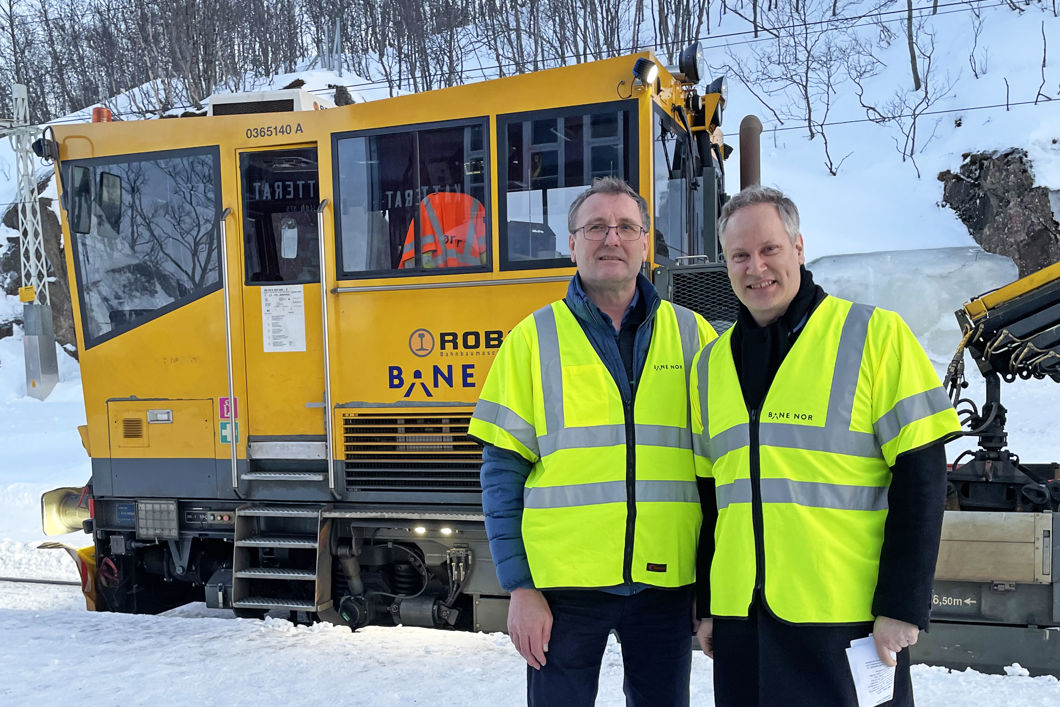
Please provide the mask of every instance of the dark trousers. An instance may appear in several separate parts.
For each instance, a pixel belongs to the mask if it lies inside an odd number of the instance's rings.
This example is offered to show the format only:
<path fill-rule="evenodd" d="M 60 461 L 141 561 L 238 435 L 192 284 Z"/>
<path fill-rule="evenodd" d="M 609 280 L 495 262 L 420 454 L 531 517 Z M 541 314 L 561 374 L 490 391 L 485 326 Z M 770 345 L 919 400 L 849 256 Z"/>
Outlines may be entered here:
<path fill-rule="evenodd" d="M 553 623 L 545 665 L 540 671 L 528 666 L 527 698 L 530 706 L 590 706 L 594 704 L 598 688 L 599 674 L 609 632 L 614 629 L 620 641 L 624 672 L 624 690 L 627 705 L 636 707 L 660 705 L 682 707 L 689 705 L 689 685 L 691 661 L 691 587 L 672 590 L 646 589 L 628 597 L 594 590 L 544 591 L 553 616 Z"/>
<path fill-rule="evenodd" d="M 851 640 L 868 636 L 873 624 L 811 626 L 788 624 L 777 619 L 756 599 L 747 619 L 715 619 L 713 640 L 715 704 L 721 707 L 748 707 L 780 705 L 795 707 L 857 707 L 856 694 L 845 651 Z M 883 703 L 890 707 L 913 707 L 913 698 L 909 667 L 909 649 L 899 652 L 893 700 Z"/>

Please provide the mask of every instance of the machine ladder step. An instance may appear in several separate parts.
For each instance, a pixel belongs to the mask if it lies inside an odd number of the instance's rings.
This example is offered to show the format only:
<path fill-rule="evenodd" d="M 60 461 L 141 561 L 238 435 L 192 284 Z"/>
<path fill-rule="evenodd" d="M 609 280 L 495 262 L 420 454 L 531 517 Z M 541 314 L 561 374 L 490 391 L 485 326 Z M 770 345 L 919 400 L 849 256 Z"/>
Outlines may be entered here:
<path fill-rule="evenodd" d="M 274 505 L 262 505 L 258 506 L 252 506 L 240 509 L 239 514 L 245 517 L 273 517 L 304 518 L 316 518 L 320 512 L 320 507 L 316 506 Z"/>
<path fill-rule="evenodd" d="M 279 536 L 258 535 L 236 540 L 235 545 L 239 547 L 260 547 L 283 548 L 303 548 L 312 549 L 317 547 L 317 542 L 315 538 L 304 536 Z"/>
<path fill-rule="evenodd" d="M 315 571 L 286 568 L 256 567 L 246 568 L 235 573 L 238 578 L 258 579 L 299 580 L 307 580 L 312 581 L 316 579 Z"/>
<path fill-rule="evenodd" d="M 326 474 L 322 473 L 308 472 L 292 472 L 271 471 L 267 472 L 246 472 L 239 477 L 244 480 L 257 481 L 285 481 L 289 482 L 298 481 L 322 481 L 326 479 Z"/>
<path fill-rule="evenodd" d="M 298 611 L 316 611 L 317 608 L 313 601 L 289 598 L 279 598 L 261 597 L 255 596 L 235 601 L 232 605 L 236 608 L 263 609 L 280 609 Z"/>

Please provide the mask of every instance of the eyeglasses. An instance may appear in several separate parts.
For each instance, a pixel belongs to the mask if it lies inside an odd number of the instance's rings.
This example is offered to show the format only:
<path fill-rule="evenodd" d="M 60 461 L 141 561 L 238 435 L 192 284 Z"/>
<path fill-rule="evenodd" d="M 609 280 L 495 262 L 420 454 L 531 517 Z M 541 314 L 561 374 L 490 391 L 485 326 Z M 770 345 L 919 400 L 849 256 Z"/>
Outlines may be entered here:
<path fill-rule="evenodd" d="M 615 225 L 597 224 L 587 225 L 575 230 L 576 233 L 581 230 L 586 240 L 595 241 L 600 241 L 605 239 L 610 231 L 614 229 L 620 238 L 625 241 L 634 241 L 638 239 L 647 232 L 642 226 L 628 223 Z"/>

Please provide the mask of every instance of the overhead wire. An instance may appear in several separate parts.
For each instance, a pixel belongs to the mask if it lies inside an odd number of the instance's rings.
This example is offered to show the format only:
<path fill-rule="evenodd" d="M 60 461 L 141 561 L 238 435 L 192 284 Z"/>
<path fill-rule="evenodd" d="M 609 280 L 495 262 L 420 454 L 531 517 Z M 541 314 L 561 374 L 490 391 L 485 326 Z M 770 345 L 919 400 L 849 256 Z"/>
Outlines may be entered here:
<path fill-rule="evenodd" d="M 881 118 L 864 118 L 829 121 L 821 123 L 814 123 L 815 128 L 846 125 L 870 122 L 880 124 L 903 118 L 910 118 L 918 116 L 923 116 L 970 112 L 974 111 L 996 109 L 1003 109 L 1007 110 L 1013 107 L 1019 107 L 1029 105 L 1040 105 L 1053 104 L 1060 105 L 1060 100 L 1048 99 L 1044 100 L 1029 100 L 965 107 L 932 110 L 914 114 L 910 113 L 887 115 Z M 780 127 L 764 127 L 762 132 L 781 132 L 807 129 L 805 124 Z"/>
<path fill-rule="evenodd" d="M 751 39 L 740 42 L 724 42 L 713 48 L 740 46 L 769 41 L 773 41 L 775 37 L 752 36 L 758 34 L 801 29 L 816 26 L 833 24 L 842 26 L 828 31 L 865 26 L 875 20 L 894 14 L 897 22 L 909 12 L 908 8 L 840 17 L 835 17 L 801 23 L 793 23 L 725 33 L 704 35 L 694 38 L 689 41 L 707 42 L 752 35 Z M 938 8 L 957 8 L 931 13 L 932 17 L 952 15 L 1007 5 L 1006 0 L 1000 0 L 984 6 L 983 0 L 962 0 L 938 5 Z M 478 72 L 485 74 L 489 71 L 513 68 L 518 68 L 519 64 L 514 61 L 462 69 L 457 72 L 460 76 Z M 613 51 L 621 53 L 665 48 L 669 43 L 656 42 L 617 47 Z M 343 84 L 344 88 L 353 89 L 390 86 L 386 80 L 367 80 L 359 83 Z M 559 64 L 568 57 L 548 56 L 535 59 L 547 69 L 565 64 Z M 932 9 L 930 5 L 911 9 L 922 15 Z M 425 73 L 407 75 L 406 80 L 426 77 Z M 587 54 L 598 55 L 604 53 L 596 50 Z M 315 91 L 326 91 L 331 89 L 318 89 Z"/>
<path fill-rule="evenodd" d="M 716 48 L 741 46 L 768 41 L 773 41 L 774 37 L 753 37 L 742 42 L 722 42 L 734 37 L 742 37 L 821 26 L 836 25 L 835 30 L 863 26 L 879 20 L 894 21 L 903 18 L 911 11 L 915 14 L 937 17 L 994 8 L 1009 4 L 1004 0 L 998 0 L 984 5 L 985 0 L 954 0 L 953 2 L 849 15 L 841 17 L 830 17 L 812 21 L 767 26 L 719 34 L 702 35 L 691 41 L 718 43 Z M 462 77 L 479 73 L 485 79 L 493 72 L 519 68 L 519 63 L 512 61 L 462 68 L 455 73 Z M 390 87 L 390 81 L 383 79 L 333 85 L 309 91 L 318 94 L 325 93 L 341 86 L 346 89 L 359 90 Z M 582 53 L 590 56 L 603 55 L 612 52 L 617 55 L 628 52 L 665 48 L 669 43 L 638 43 L 627 46 L 620 46 L 606 52 L 598 51 Z M 568 57 L 547 56 L 534 59 L 545 68 L 552 68 L 563 65 Z M 426 78 L 429 74 L 422 72 L 401 77 L 405 82 Z M 193 105 L 175 105 L 170 110 L 195 110 Z M 80 122 L 76 119 L 59 119 L 51 123 Z M 42 20 L 28 20 L 40 24 L 48 24 Z M 57 22 L 58 18 L 49 21 Z"/>
<path fill-rule="evenodd" d="M 1031 105 L 1060 105 L 1060 100 L 1050 99 L 1046 100 L 1029 100 L 981 105 L 965 106 L 954 108 L 933 110 L 915 114 L 918 116 L 960 113 L 985 110 L 998 110 Z M 863 118 L 829 121 L 821 123 L 814 123 L 814 127 L 829 127 L 865 123 L 884 124 L 893 120 L 913 117 L 912 114 L 885 115 L 881 118 Z M 66 124 L 76 124 L 88 121 L 83 118 L 66 116 L 52 121 L 48 121 L 47 125 Z M 777 127 L 765 127 L 763 132 L 782 132 L 807 129 L 805 124 Z M 179 106 L 173 109 L 183 108 Z"/>

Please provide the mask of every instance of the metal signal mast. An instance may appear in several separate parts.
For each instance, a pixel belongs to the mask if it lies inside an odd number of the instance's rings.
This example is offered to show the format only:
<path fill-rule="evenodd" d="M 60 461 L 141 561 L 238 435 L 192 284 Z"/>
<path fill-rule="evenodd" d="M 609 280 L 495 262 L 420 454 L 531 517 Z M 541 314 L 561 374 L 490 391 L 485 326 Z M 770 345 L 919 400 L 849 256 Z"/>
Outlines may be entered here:
<path fill-rule="evenodd" d="M 42 231 L 35 173 L 35 155 L 32 148 L 33 140 L 40 131 L 40 126 L 30 124 L 27 86 L 15 83 L 12 87 L 13 119 L 0 120 L 0 136 L 8 136 L 17 158 L 21 276 L 20 299 L 23 304 L 24 347 L 27 393 L 40 400 L 45 400 L 58 381 L 57 362 L 54 330 L 48 290 L 48 266 Z"/>

